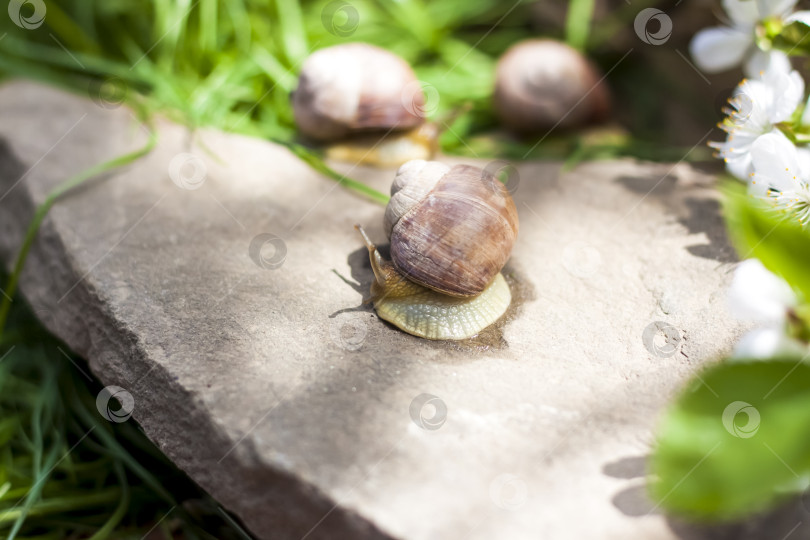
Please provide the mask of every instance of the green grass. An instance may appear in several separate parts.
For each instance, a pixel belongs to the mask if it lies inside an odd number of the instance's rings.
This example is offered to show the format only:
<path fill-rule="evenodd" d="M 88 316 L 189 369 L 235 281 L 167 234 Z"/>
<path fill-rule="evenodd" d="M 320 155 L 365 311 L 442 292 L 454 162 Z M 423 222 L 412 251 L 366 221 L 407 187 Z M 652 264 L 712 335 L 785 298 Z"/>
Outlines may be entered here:
<path fill-rule="evenodd" d="M 319 150 L 299 145 L 289 98 L 304 58 L 318 48 L 360 40 L 390 49 L 412 63 L 418 77 L 439 96 L 433 119 L 453 118 L 450 126 L 441 126 L 440 146 L 444 152 L 488 158 L 501 157 L 564 159 L 585 145 L 596 148 L 581 158 L 627 156 L 664 160 L 684 149 L 665 148 L 660 154 L 634 137 L 596 139 L 577 133 L 552 134 L 523 142 L 498 132 L 490 101 L 497 57 L 518 40 L 538 37 L 528 0 L 515 3 L 498 0 L 314 0 L 108 0 L 101 2 L 66 0 L 48 3 L 44 25 L 31 31 L 19 28 L 0 16 L 0 31 L 8 33 L 0 42 L 0 74 L 37 78 L 88 95 L 98 100 L 124 100 L 149 116 L 159 113 L 193 127 L 207 126 L 269 139 L 291 146 L 310 164 L 320 160 Z M 593 0 L 571 1 L 565 29 L 544 31 L 590 53 L 608 70 L 625 51 L 611 49 L 610 35 L 602 32 L 591 39 Z M 630 29 L 637 9 L 618 10 L 603 22 L 616 32 Z M 646 69 L 640 69 L 639 82 L 647 85 Z M 367 191 L 362 194 L 378 201 L 380 195 Z"/>
<path fill-rule="evenodd" d="M 26 539 L 91 538 L 141 539 L 153 526 L 165 538 L 247 538 L 208 496 L 172 465 L 148 440 L 133 421 L 110 423 L 96 410 L 95 399 L 102 386 L 86 378 L 87 366 L 64 345 L 48 334 L 23 302 L 15 300 L 0 345 L 0 515 L 0 537 Z M 164 486 L 172 486 L 170 493 Z"/>
<path fill-rule="evenodd" d="M 129 96 L 151 112 L 159 111 L 192 126 L 208 126 L 291 142 L 296 136 L 288 95 L 294 89 L 298 68 L 309 53 L 318 48 L 349 41 L 364 41 L 388 47 L 414 64 L 419 78 L 436 87 L 441 97 L 437 115 L 471 101 L 483 109 L 487 108 L 495 56 L 471 47 L 472 36 L 507 15 L 492 33 L 492 41 L 507 43 L 530 35 L 521 7 L 495 0 L 468 1 L 464 0 L 380 2 L 354 1 L 331 14 L 330 1 L 244 0 L 219 1 L 117 0 L 90 3 L 79 0 L 49 3 L 44 25 L 36 30 L 23 30 L 5 21 L 8 36 L 0 42 L 0 69 L 10 74 L 41 77 L 61 85 L 86 92 L 91 79 L 113 79 L 128 90 Z"/>

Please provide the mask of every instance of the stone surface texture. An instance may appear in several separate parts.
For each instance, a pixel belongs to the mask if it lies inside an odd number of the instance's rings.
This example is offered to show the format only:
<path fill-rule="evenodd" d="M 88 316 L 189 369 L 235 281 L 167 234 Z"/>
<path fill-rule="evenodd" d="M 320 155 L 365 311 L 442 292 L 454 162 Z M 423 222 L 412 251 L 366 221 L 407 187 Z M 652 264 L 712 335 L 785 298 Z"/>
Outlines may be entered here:
<path fill-rule="evenodd" d="M 374 240 L 383 244 L 382 209 L 310 170 L 283 147 L 250 138 L 205 130 L 192 133 L 168 122 L 158 122 L 159 144 L 146 158 L 88 183 L 59 202 L 47 217 L 24 272 L 20 289 L 48 327 L 84 358 L 101 382 L 126 388 L 135 398 L 134 419 L 168 456 L 261 538 L 441 538 L 670 539 L 687 537 L 643 496 L 644 465 L 662 409 L 701 364 L 729 351 L 744 329 L 727 314 L 723 300 L 735 257 L 725 239 L 711 176 L 683 164 L 647 164 L 628 160 L 586 163 L 566 172 L 556 163 L 521 163 L 511 185 L 521 219 L 520 234 L 508 270 L 523 289 L 522 303 L 501 330 L 504 343 L 491 346 L 427 342 L 399 332 L 360 304 L 373 277 L 354 223 L 363 223 Z M 34 208 L 53 187 L 73 173 L 143 145 L 147 135 L 127 108 L 106 109 L 90 100 L 26 82 L 12 82 L 0 87 L 0 256 L 10 266 Z M 339 169 L 386 192 L 395 172 L 339 165 Z M 674 326 L 669 342 L 644 338 L 646 328 L 657 321 Z M 424 393 L 437 397 L 414 414 L 411 403 Z M 428 424 L 443 403 L 447 411 L 445 423 Z M 444 158 L 449 163 L 488 161 Z"/>

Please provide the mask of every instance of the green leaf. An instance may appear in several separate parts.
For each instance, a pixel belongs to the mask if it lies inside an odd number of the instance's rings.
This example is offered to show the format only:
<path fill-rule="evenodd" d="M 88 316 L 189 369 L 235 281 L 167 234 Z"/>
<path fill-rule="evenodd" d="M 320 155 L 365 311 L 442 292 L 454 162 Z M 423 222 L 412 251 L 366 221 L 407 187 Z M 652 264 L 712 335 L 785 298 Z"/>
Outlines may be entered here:
<path fill-rule="evenodd" d="M 594 8 L 594 0 L 570 0 L 566 20 L 566 40 L 569 45 L 581 51 L 585 49 L 588 38 L 589 31 Z"/>
<path fill-rule="evenodd" d="M 276 0 L 276 5 L 278 12 L 278 27 L 280 31 L 278 33 L 281 37 L 286 57 L 291 65 L 295 65 L 303 61 L 307 55 L 309 47 L 304 26 L 301 7 L 298 1 L 292 0 Z"/>
<path fill-rule="evenodd" d="M 651 487 L 652 495 L 661 507 L 674 512 L 700 518 L 727 519 L 764 509 L 776 502 L 791 489 L 798 490 L 802 477 L 810 473 L 810 392 L 810 365 L 797 358 L 783 358 L 767 362 L 747 361 L 715 365 L 703 373 L 678 399 L 664 417 L 651 461 L 651 471 L 658 479 Z"/>
<path fill-rule="evenodd" d="M 746 194 L 745 187 L 736 182 L 729 182 L 724 188 L 724 209 L 726 222 L 731 239 L 741 259 L 758 258 L 769 270 L 785 279 L 793 288 L 802 293 L 806 300 L 810 300 L 810 240 L 810 232 L 799 223 L 797 218 L 788 214 L 778 212 L 765 203 Z"/>
<path fill-rule="evenodd" d="M 807 33 L 808 27 L 804 22 L 798 21 L 782 27 L 780 23 L 776 24 L 766 25 L 766 35 L 763 37 L 772 41 L 772 47 L 781 50 L 793 56 L 803 56 L 807 55 L 810 42 L 807 38 Z"/>

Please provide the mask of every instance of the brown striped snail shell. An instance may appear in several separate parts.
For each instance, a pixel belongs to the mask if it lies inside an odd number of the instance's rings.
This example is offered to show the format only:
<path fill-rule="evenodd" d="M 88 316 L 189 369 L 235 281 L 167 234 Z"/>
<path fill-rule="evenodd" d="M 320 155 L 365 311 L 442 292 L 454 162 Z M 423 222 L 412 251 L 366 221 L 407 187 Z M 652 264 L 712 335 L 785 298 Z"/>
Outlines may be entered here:
<path fill-rule="evenodd" d="M 518 230 L 518 217 L 514 203 L 504 185 L 487 171 L 467 165 L 450 166 L 434 161 L 412 160 L 399 169 L 391 189 L 392 196 L 384 215 L 384 227 L 391 242 L 392 261 L 385 260 L 362 228 L 357 226 L 366 244 L 375 278 L 371 286 L 371 300 L 379 317 L 412 335 L 433 340 L 460 340 L 473 337 L 502 317 L 511 303 L 510 287 L 500 271 L 510 255 Z"/>
<path fill-rule="evenodd" d="M 322 49 L 310 55 L 304 63 L 299 75 L 298 85 L 292 96 L 292 103 L 295 120 L 300 131 L 313 139 L 322 140 L 333 140 L 358 133 L 407 129 L 420 125 L 424 120 L 424 94 L 412 69 L 406 61 L 394 54 L 378 47 L 363 43 L 348 43 Z"/>
<path fill-rule="evenodd" d="M 473 297 L 482 293 L 500 271 L 510 256 L 518 231 L 518 213 L 507 188 L 487 171 L 468 165 L 450 166 L 434 161 L 413 160 L 406 163 L 400 168 L 392 185 L 391 198 L 384 215 L 384 228 L 390 240 L 392 264 L 406 278 L 420 285 L 447 295 L 458 297 Z"/>

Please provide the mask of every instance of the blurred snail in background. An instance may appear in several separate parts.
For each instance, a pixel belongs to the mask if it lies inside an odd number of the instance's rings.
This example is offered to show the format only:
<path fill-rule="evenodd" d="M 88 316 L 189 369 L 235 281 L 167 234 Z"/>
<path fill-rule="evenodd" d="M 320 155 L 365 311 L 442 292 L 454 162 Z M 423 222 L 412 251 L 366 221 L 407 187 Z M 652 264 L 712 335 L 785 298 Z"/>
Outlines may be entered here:
<path fill-rule="evenodd" d="M 459 340 L 471 337 L 496 321 L 505 313 L 511 301 L 509 286 L 500 272 L 509 257 L 518 233 L 518 215 L 513 201 L 505 186 L 487 171 L 468 165 L 449 166 L 438 162 L 412 160 L 400 168 L 392 185 L 390 201 L 385 211 L 384 228 L 390 240 L 391 261 L 385 260 L 362 229 L 358 226 L 367 246 L 375 276 L 371 289 L 371 300 L 379 316 L 408 333 L 428 339 Z"/>
<path fill-rule="evenodd" d="M 423 126 L 425 118 L 425 97 L 421 85 L 409 64 L 398 56 L 381 48 L 363 43 L 349 43 L 321 49 L 309 56 L 304 63 L 299 75 L 298 84 L 291 97 L 295 120 L 300 132 L 313 139 L 324 142 L 341 141 L 327 148 L 327 156 L 339 160 L 370 163 L 381 166 L 397 166 L 410 159 L 431 157 L 435 151 L 437 133 L 434 125 L 429 129 Z"/>
<path fill-rule="evenodd" d="M 594 65 L 579 52 L 565 44 L 549 39 L 536 39 L 520 42 L 506 51 L 497 64 L 493 103 L 497 116 L 506 127 L 519 134 L 531 134 L 557 127 L 566 128 L 576 127 L 605 119 L 609 113 L 610 103 L 607 87 Z"/>

